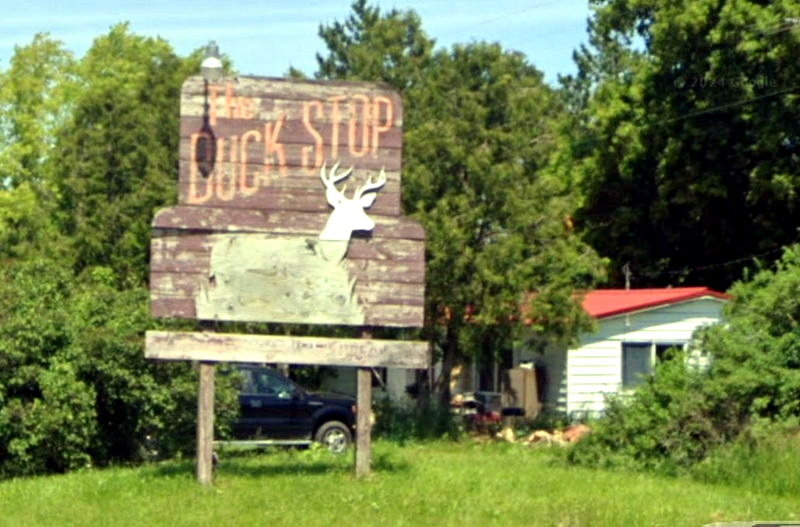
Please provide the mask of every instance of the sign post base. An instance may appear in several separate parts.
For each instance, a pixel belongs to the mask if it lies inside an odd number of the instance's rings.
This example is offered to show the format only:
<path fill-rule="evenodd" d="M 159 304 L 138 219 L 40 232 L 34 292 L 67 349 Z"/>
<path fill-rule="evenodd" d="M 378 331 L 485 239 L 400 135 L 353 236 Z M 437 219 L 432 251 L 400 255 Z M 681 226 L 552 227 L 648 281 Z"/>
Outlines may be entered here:
<path fill-rule="evenodd" d="M 214 362 L 201 362 L 199 366 L 199 379 L 197 425 L 197 460 L 196 473 L 198 482 L 202 485 L 211 485 L 213 481 L 213 440 L 214 418 L 215 366 Z"/>

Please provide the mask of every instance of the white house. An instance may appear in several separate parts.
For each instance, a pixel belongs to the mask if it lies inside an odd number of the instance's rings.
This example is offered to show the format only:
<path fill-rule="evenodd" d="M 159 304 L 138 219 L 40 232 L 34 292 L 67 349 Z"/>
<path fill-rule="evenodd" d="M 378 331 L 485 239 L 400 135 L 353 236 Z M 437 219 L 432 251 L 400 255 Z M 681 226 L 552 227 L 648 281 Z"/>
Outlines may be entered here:
<path fill-rule="evenodd" d="M 389 368 L 373 368 L 373 397 L 387 397 L 396 402 L 401 403 L 409 400 L 409 396 L 406 390 L 407 387 L 415 382 L 415 370 L 411 369 Z M 324 378 L 321 389 L 325 391 L 330 391 L 356 396 L 356 367 L 329 367 L 334 376 Z"/>
<path fill-rule="evenodd" d="M 653 366 L 671 348 L 678 347 L 686 349 L 696 329 L 720 322 L 723 305 L 729 296 L 703 287 L 683 287 L 663 289 L 598 290 L 587 293 L 583 301 L 583 308 L 597 320 L 597 331 L 579 336 L 579 344 L 573 348 L 552 345 L 546 346 L 543 352 L 523 346 L 514 350 L 514 364 L 533 363 L 537 370 L 544 407 L 577 418 L 602 412 L 605 406 L 606 396 L 634 388 L 653 370 Z M 697 351 L 693 357 L 699 360 L 701 352 Z"/>

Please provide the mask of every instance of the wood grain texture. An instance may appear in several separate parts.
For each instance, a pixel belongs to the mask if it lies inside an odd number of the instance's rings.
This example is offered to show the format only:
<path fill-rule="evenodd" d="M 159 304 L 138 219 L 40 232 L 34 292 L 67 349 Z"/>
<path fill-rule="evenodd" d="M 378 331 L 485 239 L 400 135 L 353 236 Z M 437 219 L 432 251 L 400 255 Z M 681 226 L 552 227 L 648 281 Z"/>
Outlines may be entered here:
<path fill-rule="evenodd" d="M 269 112 L 261 112 L 255 119 L 272 123 L 279 118 L 283 118 L 279 137 L 284 144 L 315 144 L 314 137 L 310 135 L 308 127 L 302 120 L 302 109 L 299 102 L 292 102 L 292 107 L 276 108 Z M 180 128 L 181 140 L 189 140 L 192 134 L 212 132 L 215 137 L 224 130 L 225 137 L 235 137 L 241 138 L 250 131 L 256 129 L 263 133 L 263 128 L 259 129 L 253 127 L 253 119 L 235 119 L 219 118 L 216 127 L 211 126 L 207 118 L 184 114 L 181 119 Z M 348 115 L 342 115 L 342 122 L 332 123 L 329 117 L 314 118 L 313 128 L 323 137 L 322 143 L 331 154 L 331 159 L 336 159 L 333 153 L 344 154 L 346 149 L 340 142 L 334 143 L 334 134 L 344 139 L 349 133 Z M 402 145 L 402 130 L 395 122 L 393 127 L 379 134 L 379 146 L 388 149 L 400 149 Z M 200 111 L 202 101 L 192 101 L 190 112 Z M 257 142 L 248 137 L 248 141 Z M 333 149 L 338 145 L 338 150 Z M 382 120 L 381 115 L 377 119 Z"/>
<path fill-rule="evenodd" d="M 186 80 L 182 89 L 179 188 L 179 206 L 159 211 L 153 221 L 154 233 L 151 244 L 151 306 L 154 317 L 271 322 L 419 327 L 423 324 L 425 269 L 424 231 L 418 222 L 401 216 L 402 99 L 387 86 L 363 83 L 302 81 L 251 77 L 231 77 L 211 86 L 198 76 Z M 342 237 L 349 226 L 367 228 L 367 220 L 352 212 L 352 223 L 331 220 L 333 212 L 320 176 L 320 166 L 341 163 L 339 173 L 352 166 L 353 172 L 335 186 L 347 198 L 352 199 L 356 189 L 383 172 L 387 182 L 374 193 L 374 203 L 362 202 L 363 213 L 376 224 L 370 232 L 354 231 L 348 244 L 318 240 L 322 230 Z M 336 267 L 328 265 L 330 260 L 338 260 L 346 247 L 346 258 Z M 237 247 L 223 254 L 221 246 Z M 339 206 L 342 198 L 330 198 Z"/>
<path fill-rule="evenodd" d="M 183 234 L 179 230 L 151 239 L 151 272 L 150 281 L 152 314 L 157 317 L 214 320 L 265 321 L 290 323 L 372 325 L 398 327 L 419 327 L 423 324 L 425 271 L 424 244 L 421 240 L 393 239 L 351 239 L 346 260 L 336 268 L 336 272 L 354 281 L 353 294 L 365 317 L 357 320 L 323 307 L 325 302 L 306 304 L 320 307 L 321 311 L 305 313 L 302 309 L 289 309 L 289 297 L 283 298 L 276 291 L 286 289 L 285 293 L 300 293 L 312 285 L 292 285 L 292 280 L 310 284 L 317 283 L 320 290 L 327 290 L 324 279 L 330 272 L 315 273 L 308 267 L 315 261 L 291 264 L 287 259 L 290 253 L 283 245 L 294 244 L 304 250 L 309 238 L 292 236 L 255 233 L 237 234 Z M 279 304 L 286 304 L 286 308 L 276 309 L 272 318 L 258 318 L 253 310 L 227 310 L 218 308 L 209 312 L 207 301 L 199 311 L 198 300 L 222 280 L 223 276 L 212 271 L 211 255 L 213 247 L 238 239 L 258 255 L 255 261 L 247 264 L 241 255 L 234 255 L 227 268 L 254 269 L 253 278 L 261 280 L 246 287 L 237 297 L 256 299 L 256 293 L 267 299 L 276 298 Z M 271 277 L 278 263 L 283 270 L 278 282 L 269 291 Z M 316 276 L 300 276 L 306 271 Z"/>
<path fill-rule="evenodd" d="M 303 213 L 297 212 L 191 206 L 177 206 L 157 211 L 152 225 L 155 229 L 169 231 L 242 232 L 319 236 L 331 213 Z M 388 239 L 425 240 L 424 230 L 419 222 L 410 218 L 376 215 L 370 215 L 376 224 L 370 235 L 371 239 Z M 359 235 L 355 234 L 352 241 L 357 240 Z"/>
<path fill-rule="evenodd" d="M 145 342 L 145 356 L 152 359 L 169 360 L 191 360 L 221 362 L 243 362 L 297 364 L 307 364 L 367 367 L 425 368 L 430 365 L 429 343 L 416 341 L 396 341 L 372 339 L 345 339 L 229 334 L 206 332 L 181 332 L 147 331 Z"/>
<path fill-rule="evenodd" d="M 324 206 L 325 189 L 321 184 L 305 177 L 318 174 L 322 166 L 340 163 L 342 167 L 355 167 L 355 172 L 349 182 L 352 189 L 372 171 L 386 169 L 390 185 L 375 207 L 382 213 L 400 215 L 400 171 L 402 156 L 402 100 L 398 94 L 385 86 L 362 83 L 335 83 L 247 77 L 224 78 L 220 83 L 208 85 L 199 77 L 190 77 L 184 84 L 181 96 L 180 155 L 180 203 L 240 208 L 267 208 L 273 210 L 304 210 L 297 203 Z M 295 179 L 299 179 L 302 186 L 298 188 Z M 311 198 L 308 192 L 321 198 Z"/>
<path fill-rule="evenodd" d="M 399 283 L 395 281 L 380 281 L 376 280 L 357 282 L 354 290 L 355 294 L 367 304 L 376 305 L 380 304 L 421 307 L 424 302 L 424 292 L 420 287 L 420 283 Z M 151 290 L 153 297 L 166 299 L 171 298 L 178 299 L 182 298 L 193 299 L 201 291 L 203 282 L 208 280 L 208 275 L 203 273 L 165 272 L 153 272 L 151 276 Z"/>
<path fill-rule="evenodd" d="M 220 238 L 212 247 L 208 280 L 204 282 L 194 298 L 198 317 L 204 320 L 261 321 L 338 325 L 364 325 L 365 313 L 359 298 L 354 291 L 355 278 L 339 259 L 329 260 L 324 257 L 318 242 L 316 246 L 303 237 L 278 238 L 260 234 L 238 234 Z M 334 249 L 345 250 L 348 241 L 334 242 Z"/>
<path fill-rule="evenodd" d="M 424 320 L 424 310 L 423 306 L 400 304 L 373 304 L 366 311 L 364 324 L 368 326 L 402 327 L 422 327 Z M 158 318 L 198 319 L 194 298 L 160 297 L 151 297 L 150 307 L 152 315 Z"/>
<path fill-rule="evenodd" d="M 396 107 L 401 109 L 397 112 L 395 117 L 398 127 L 402 125 L 402 99 L 388 85 L 376 83 L 340 81 L 288 80 L 284 78 L 278 78 L 251 76 L 237 76 L 222 79 L 213 86 L 223 95 L 228 82 L 232 83 L 236 95 L 267 100 L 279 99 L 284 100 L 302 100 L 325 99 L 332 97 L 360 95 L 372 96 L 377 95 L 383 95 L 391 97 Z M 197 75 L 189 77 L 184 81 L 181 92 L 186 97 L 196 96 L 203 97 L 208 91 L 202 76 Z M 191 112 L 182 107 L 181 115 L 191 115 Z M 202 108 L 194 115 L 202 115 Z"/>
<path fill-rule="evenodd" d="M 266 192 L 296 190 L 304 190 L 308 192 L 322 192 L 321 202 L 327 206 L 324 187 L 320 178 L 320 168 L 287 167 L 283 174 L 259 163 L 248 163 L 244 167 L 221 161 L 226 176 L 221 181 L 217 178 L 211 181 L 213 185 L 222 186 L 221 191 L 216 188 L 211 192 L 215 194 L 230 194 L 229 188 L 231 184 L 230 174 L 234 174 L 233 185 L 240 186 L 244 177 L 244 186 L 250 191 L 257 185 L 260 191 Z M 397 168 L 391 169 L 382 166 L 372 170 L 358 169 L 354 168 L 354 173 L 336 186 L 341 189 L 346 184 L 348 189 L 347 196 L 351 197 L 357 187 L 363 185 L 368 179 L 377 177 L 382 168 L 386 177 L 386 183 L 377 193 L 378 198 L 382 194 L 400 194 L 400 176 Z M 199 173 L 195 182 L 194 193 L 203 198 L 207 192 L 208 178 Z M 189 193 L 192 175 L 184 166 L 180 173 L 180 187 L 187 189 L 183 192 Z M 350 165 L 341 164 L 338 173 L 350 168 Z M 327 165 L 326 170 L 331 169 L 333 165 Z M 236 208 L 249 208 L 240 206 Z"/>
<path fill-rule="evenodd" d="M 325 192 L 318 176 L 307 187 L 300 186 L 310 182 L 306 177 L 292 180 L 279 179 L 265 187 L 261 187 L 252 195 L 244 196 L 236 190 L 231 191 L 221 190 L 215 180 L 201 182 L 193 185 L 182 181 L 178 189 L 180 203 L 215 208 L 258 209 L 270 211 L 329 213 L 331 209 L 325 198 Z M 400 193 L 380 190 L 377 194 L 376 200 L 367 211 L 371 215 L 398 216 L 400 211 Z M 356 186 L 347 186 L 347 197 L 351 198 Z M 224 186 L 227 190 L 231 186 L 226 182 Z M 239 183 L 233 183 L 237 188 Z"/>
<path fill-rule="evenodd" d="M 199 366 L 199 379 L 196 436 L 197 446 L 196 473 L 197 481 L 202 485 L 207 486 L 213 484 L 213 446 L 215 375 L 215 364 L 207 362 L 201 362 Z"/>
<path fill-rule="evenodd" d="M 355 473 L 357 477 L 365 477 L 369 475 L 371 471 L 371 436 L 372 428 L 371 424 L 372 404 L 372 372 L 370 368 L 359 367 L 357 371 L 357 400 L 356 433 Z"/>
<path fill-rule="evenodd" d="M 354 155 L 351 151 L 342 149 L 336 156 L 327 148 L 320 148 L 321 154 L 312 143 L 283 143 L 282 158 L 276 153 L 265 153 L 263 142 L 248 141 L 244 147 L 241 142 L 233 144 L 231 136 L 221 135 L 223 130 L 214 131 L 214 164 L 226 168 L 243 164 L 249 165 L 247 172 L 252 173 L 254 167 L 269 167 L 263 172 L 274 177 L 291 177 L 293 173 L 318 174 L 323 164 L 330 167 L 337 163 L 344 168 L 354 167 L 356 176 L 364 170 L 376 171 L 383 168 L 387 171 L 397 171 L 401 165 L 402 153 L 401 148 L 389 148 L 381 146 L 376 150 L 370 150 L 363 155 Z M 190 161 L 210 161 L 198 145 L 193 146 L 190 137 L 184 137 L 179 144 L 179 156 L 183 178 L 189 178 L 192 168 L 188 165 Z M 279 169 L 281 164 L 285 166 L 284 170 Z M 317 162 L 318 154 L 322 158 Z"/>

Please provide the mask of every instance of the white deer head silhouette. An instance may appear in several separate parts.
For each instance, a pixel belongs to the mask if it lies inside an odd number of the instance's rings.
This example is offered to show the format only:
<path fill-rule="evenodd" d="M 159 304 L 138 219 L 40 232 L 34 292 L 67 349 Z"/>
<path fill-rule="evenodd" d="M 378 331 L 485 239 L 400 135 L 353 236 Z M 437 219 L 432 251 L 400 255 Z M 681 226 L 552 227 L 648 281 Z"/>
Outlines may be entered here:
<path fill-rule="evenodd" d="M 369 179 L 364 186 L 357 188 L 352 199 L 348 198 L 344 195 L 346 184 L 340 192 L 334 185 L 349 176 L 354 171 L 352 167 L 341 174 L 336 174 L 338 163 L 331 168 L 330 175 L 326 175 L 326 165 L 322 167 L 320 174 L 321 179 L 326 189 L 326 196 L 329 204 L 334 208 L 325 227 L 319 236 L 319 240 L 349 240 L 353 230 L 372 230 L 375 224 L 366 214 L 364 210 L 372 205 L 377 197 L 375 192 L 386 183 L 386 177 L 382 169 L 376 181 Z"/>
<path fill-rule="evenodd" d="M 318 236 L 323 257 L 327 260 L 337 261 L 344 257 L 352 232 L 358 230 L 369 231 L 373 229 L 375 225 L 374 221 L 367 216 L 364 209 L 370 207 L 376 199 L 376 193 L 386 182 L 386 178 L 383 168 L 375 181 L 370 177 L 364 185 L 357 188 L 352 199 L 345 196 L 346 184 L 341 191 L 334 186 L 339 182 L 348 177 L 353 171 L 352 167 L 339 175 L 335 174 L 340 164 L 336 163 L 328 173 L 325 165 L 321 168 L 320 177 L 326 189 L 326 197 L 333 210 L 324 228 Z"/>

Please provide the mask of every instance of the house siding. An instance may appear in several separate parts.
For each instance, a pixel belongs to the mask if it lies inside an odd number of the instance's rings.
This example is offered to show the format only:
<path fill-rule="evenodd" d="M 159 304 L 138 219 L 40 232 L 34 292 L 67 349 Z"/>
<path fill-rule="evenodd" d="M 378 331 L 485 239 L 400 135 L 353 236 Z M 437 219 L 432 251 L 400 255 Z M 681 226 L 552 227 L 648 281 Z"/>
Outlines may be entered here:
<path fill-rule="evenodd" d="M 574 419 L 601 413 L 605 408 L 606 397 L 620 391 L 622 379 L 622 342 L 644 342 L 684 344 L 690 341 L 693 333 L 700 328 L 719 322 L 724 301 L 713 298 L 700 298 L 644 311 L 612 317 L 598 321 L 598 331 L 581 336 L 579 347 L 567 350 L 567 414 Z"/>
<path fill-rule="evenodd" d="M 606 395 L 617 391 L 621 380 L 620 365 L 620 343 L 614 341 L 612 335 L 602 340 L 596 340 L 578 348 L 567 350 L 568 362 L 566 381 L 568 394 L 567 398 L 568 402 L 566 413 L 570 415 L 596 413 L 604 407 Z M 602 331 L 603 325 L 601 320 L 597 326 Z M 586 335 L 580 341 L 589 340 Z"/>
<path fill-rule="evenodd" d="M 530 361 L 538 368 L 544 368 L 545 387 L 542 392 L 544 408 L 566 414 L 574 420 L 601 413 L 605 410 L 607 396 L 620 392 L 622 380 L 622 342 L 646 342 L 683 344 L 689 342 L 694 332 L 699 328 L 719 322 L 724 300 L 711 297 L 704 297 L 669 305 L 598 320 L 597 331 L 579 336 L 579 346 L 569 349 L 552 345 L 546 347 L 542 354 L 523 348 L 518 349 L 515 354 L 515 364 Z M 692 364 L 701 364 L 704 359 L 697 354 L 692 359 Z"/>

